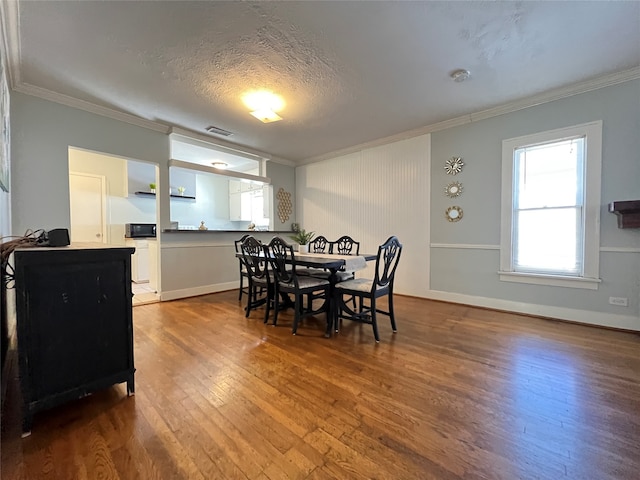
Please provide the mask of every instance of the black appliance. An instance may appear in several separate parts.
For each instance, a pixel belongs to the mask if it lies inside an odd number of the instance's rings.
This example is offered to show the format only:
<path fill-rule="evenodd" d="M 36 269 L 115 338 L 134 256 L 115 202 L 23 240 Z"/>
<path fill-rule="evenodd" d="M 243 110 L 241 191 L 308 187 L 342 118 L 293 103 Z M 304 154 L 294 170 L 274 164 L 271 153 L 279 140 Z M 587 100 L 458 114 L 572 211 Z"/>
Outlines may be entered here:
<path fill-rule="evenodd" d="M 135 238 L 156 237 L 156 224 L 136 223 L 126 223 L 125 226 L 125 238 Z"/>

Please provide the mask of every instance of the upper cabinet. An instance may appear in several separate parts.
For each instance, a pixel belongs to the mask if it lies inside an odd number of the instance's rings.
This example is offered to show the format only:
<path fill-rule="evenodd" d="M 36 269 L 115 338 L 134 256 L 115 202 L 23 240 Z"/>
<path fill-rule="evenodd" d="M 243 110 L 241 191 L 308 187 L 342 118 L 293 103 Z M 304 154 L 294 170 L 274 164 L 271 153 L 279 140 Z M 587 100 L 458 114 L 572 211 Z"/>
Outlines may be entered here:
<path fill-rule="evenodd" d="M 229 180 L 229 216 L 231 221 L 251 221 L 257 226 L 269 225 L 271 200 L 271 186 L 266 184 L 244 182 L 235 180 Z"/>

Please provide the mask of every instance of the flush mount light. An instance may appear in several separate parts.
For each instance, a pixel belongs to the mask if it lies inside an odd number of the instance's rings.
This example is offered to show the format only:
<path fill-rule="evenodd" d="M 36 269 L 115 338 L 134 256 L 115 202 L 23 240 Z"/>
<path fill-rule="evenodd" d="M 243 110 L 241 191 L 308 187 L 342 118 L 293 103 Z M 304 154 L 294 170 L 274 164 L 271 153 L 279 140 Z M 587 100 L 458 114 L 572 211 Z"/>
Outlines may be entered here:
<path fill-rule="evenodd" d="M 278 114 L 271 110 L 268 110 L 258 110 L 250 112 L 250 114 L 264 123 L 268 123 L 278 121 L 283 119 Z"/>
<path fill-rule="evenodd" d="M 251 111 L 250 114 L 264 123 L 268 123 L 278 121 L 283 119 L 276 112 L 280 111 L 285 105 L 284 100 L 279 96 L 269 91 L 262 90 L 258 91 L 252 91 L 245 94 L 242 99 L 245 104 Z"/>
<path fill-rule="evenodd" d="M 470 72 L 467 70 L 463 69 L 459 69 L 454 71 L 450 74 L 450 76 L 454 81 L 458 83 L 462 82 L 466 80 L 470 77 Z"/>
<path fill-rule="evenodd" d="M 227 168 L 228 164 L 224 162 L 220 161 L 215 161 L 211 163 L 214 168 L 223 169 Z"/>

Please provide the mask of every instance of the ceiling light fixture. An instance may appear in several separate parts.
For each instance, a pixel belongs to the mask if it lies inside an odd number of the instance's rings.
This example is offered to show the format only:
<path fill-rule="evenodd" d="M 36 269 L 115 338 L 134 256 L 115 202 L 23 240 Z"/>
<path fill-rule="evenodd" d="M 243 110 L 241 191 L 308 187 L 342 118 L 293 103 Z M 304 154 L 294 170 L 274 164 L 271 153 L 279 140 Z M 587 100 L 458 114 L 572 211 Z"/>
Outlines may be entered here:
<path fill-rule="evenodd" d="M 269 123 L 281 120 L 283 119 L 278 114 L 271 110 L 267 109 L 263 109 L 261 110 L 257 110 L 250 112 L 250 114 L 264 123 Z"/>
<path fill-rule="evenodd" d="M 470 78 L 470 73 L 468 70 L 464 69 L 460 69 L 453 71 L 450 75 L 450 76 L 455 82 L 459 83 L 464 81 Z"/>
<path fill-rule="evenodd" d="M 215 161 L 211 163 L 214 168 L 222 169 L 226 169 L 228 165 L 227 163 L 220 161 Z"/>
<path fill-rule="evenodd" d="M 245 94 L 242 99 L 245 104 L 251 111 L 250 114 L 264 123 L 269 123 L 281 120 L 283 119 L 276 112 L 280 111 L 285 105 L 284 100 L 280 96 L 268 91 L 263 90 L 259 91 L 252 91 Z"/>

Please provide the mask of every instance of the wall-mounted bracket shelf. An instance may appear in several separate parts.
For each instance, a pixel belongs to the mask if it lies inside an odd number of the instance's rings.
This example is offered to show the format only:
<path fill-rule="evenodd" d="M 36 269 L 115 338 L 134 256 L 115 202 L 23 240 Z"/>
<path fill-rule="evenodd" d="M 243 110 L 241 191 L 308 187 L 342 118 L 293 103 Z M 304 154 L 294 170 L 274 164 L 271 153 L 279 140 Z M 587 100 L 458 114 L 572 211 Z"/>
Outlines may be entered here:
<path fill-rule="evenodd" d="M 611 202 L 608 207 L 609 211 L 617 215 L 618 228 L 640 228 L 640 200 L 634 200 L 632 201 L 621 201 Z"/>
<path fill-rule="evenodd" d="M 157 193 L 141 191 L 137 191 L 136 190 L 135 195 L 142 196 L 155 197 Z M 170 194 L 170 197 L 172 198 L 189 199 L 194 200 L 197 198 L 193 196 L 182 195 Z"/>

